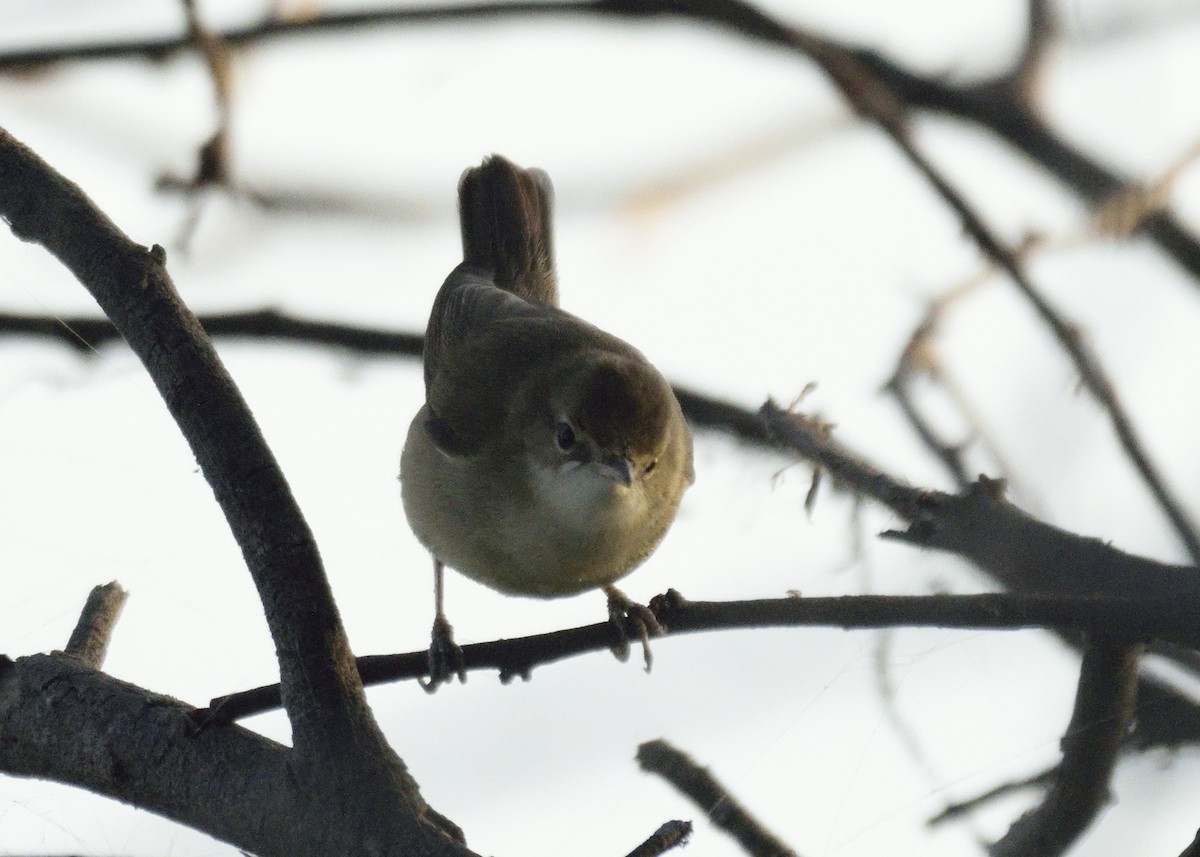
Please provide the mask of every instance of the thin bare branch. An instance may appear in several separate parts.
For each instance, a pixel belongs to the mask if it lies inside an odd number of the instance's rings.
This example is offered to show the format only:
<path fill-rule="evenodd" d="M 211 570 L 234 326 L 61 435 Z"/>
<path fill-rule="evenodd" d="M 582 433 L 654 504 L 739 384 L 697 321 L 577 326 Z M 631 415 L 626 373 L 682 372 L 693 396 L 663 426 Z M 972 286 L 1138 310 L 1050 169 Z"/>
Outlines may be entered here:
<path fill-rule="evenodd" d="M 662 739 L 644 743 L 638 747 L 637 760 L 644 771 L 660 776 L 699 807 L 714 825 L 735 839 L 750 857 L 796 857 L 796 853 L 769 831 L 744 807 L 731 794 L 707 769 L 696 764 L 689 756 Z"/>
<path fill-rule="evenodd" d="M 934 826 L 956 820 L 997 799 L 1026 790 L 1045 787 L 1053 783 L 1057 776 L 1058 764 L 1031 776 L 1015 781 L 1003 783 L 973 797 L 953 803 L 927 821 L 927 825 Z"/>
<path fill-rule="evenodd" d="M 365 355 L 390 355 L 420 358 L 424 340 L 420 334 L 299 318 L 271 309 L 201 315 L 198 320 L 208 335 L 215 338 L 249 338 L 307 343 L 341 348 Z M 0 313 L 0 335 L 25 335 L 50 338 L 89 356 L 104 344 L 122 340 L 115 326 L 107 319 Z M 786 448 L 769 430 L 765 421 L 753 411 L 683 388 L 674 388 L 689 422 L 729 433 L 746 442 L 773 449 Z"/>
<path fill-rule="evenodd" d="M 420 334 L 395 331 L 296 317 L 271 308 L 236 312 L 204 314 L 196 317 L 209 337 L 240 339 L 247 338 L 296 342 L 337 347 L 366 355 L 396 355 L 420 358 L 424 340 Z M 107 319 L 83 316 L 56 316 L 0 313 L 0 335 L 26 335 L 50 338 L 89 355 L 105 344 L 123 340 L 115 326 Z"/>
<path fill-rule="evenodd" d="M 97 586 L 92 589 L 66 647 L 64 653 L 97 670 L 101 668 L 107 652 L 113 630 L 128 596 L 115 580 L 107 584 Z"/>
<path fill-rule="evenodd" d="M 670 637 L 683 634 L 758 628 L 835 627 L 847 630 L 901 627 L 929 627 L 983 630 L 1059 629 L 1079 633 L 1112 633 L 1133 640 L 1167 639 L 1181 645 L 1200 646 L 1200 598 L 1046 594 L 1008 594 L 905 596 L 867 595 L 813 598 L 799 597 L 723 602 L 688 601 L 673 589 L 653 599 L 650 606 Z M 529 677 L 534 668 L 592 652 L 608 652 L 618 635 L 611 622 L 461 646 L 466 670 L 497 670 L 502 681 Z M 269 685 L 216 698 L 195 716 L 201 725 L 225 723 L 279 708 L 279 685 Z M 428 676 L 428 653 L 423 650 L 400 654 L 359 656 L 358 670 L 368 686 Z"/>
<path fill-rule="evenodd" d="M 1016 255 L 1000 241 L 947 178 L 917 149 L 903 118 L 903 102 L 878 78 L 870 77 L 864 66 L 856 60 L 826 45 L 814 58 L 821 64 L 849 101 L 886 133 L 959 219 L 964 229 L 984 254 L 1002 269 L 1030 303 L 1072 361 L 1084 384 L 1106 411 L 1121 445 L 1169 520 L 1179 539 L 1195 564 L 1200 565 L 1200 537 L 1191 520 L 1151 460 L 1099 361 L 1074 326 L 1067 323 L 1042 295 L 1027 276 Z"/>

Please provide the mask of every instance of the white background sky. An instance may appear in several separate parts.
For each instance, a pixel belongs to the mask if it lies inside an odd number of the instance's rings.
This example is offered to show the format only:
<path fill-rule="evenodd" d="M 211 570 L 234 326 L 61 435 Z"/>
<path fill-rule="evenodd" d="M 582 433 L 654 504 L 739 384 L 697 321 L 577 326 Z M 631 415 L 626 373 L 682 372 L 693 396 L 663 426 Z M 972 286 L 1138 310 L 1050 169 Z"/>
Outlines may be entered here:
<path fill-rule="evenodd" d="M 166 244 L 174 282 L 196 311 L 274 306 L 302 315 L 418 331 L 459 250 L 453 195 L 459 172 L 492 151 L 548 170 L 558 189 L 558 253 L 564 306 L 636 344 L 674 381 L 754 407 L 770 394 L 785 402 L 816 380 L 808 405 L 836 424 L 841 439 L 915 484 L 947 487 L 880 389 L 927 300 L 980 271 L 980 259 L 951 218 L 884 139 L 853 120 L 817 73 L 797 58 L 690 25 L 571 18 L 377 29 L 274 42 L 236 56 L 233 165 L 241 182 L 261 190 L 343 195 L 371 203 L 367 215 L 268 212 L 220 194 L 207 197 L 188 253 L 175 247 L 189 205 L 152 189 L 161 172 L 187 173 L 215 118 L 209 84 L 199 60 L 93 62 L 0 79 L 0 123 L 81 186 L 135 241 Z M 917 763 L 879 698 L 877 633 L 797 630 L 694 636 L 658 641 L 653 675 L 602 653 L 535 671 L 532 682 L 503 686 L 482 672 L 429 698 L 410 682 L 368 691 L 377 716 L 433 805 L 464 827 L 480 854 L 623 855 L 669 817 L 697 820 L 692 856 L 740 853 L 664 784 L 639 773 L 632 757 L 639 742 L 663 736 L 708 766 L 801 855 L 974 854 L 1031 803 L 1028 795 L 999 802 L 972 820 L 930 832 L 923 823 L 947 803 L 1052 763 L 1073 698 L 1078 662 L 1044 634 L 905 631 L 892 635 L 888 661 L 899 713 L 924 754 Z M 84 359 L 54 343 L 0 339 L 0 538 L 5 574 L 0 609 L 0 651 L 13 656 L 63 647 L 90 586 L 116 579 L 132 593 L 105 668 L 115 676 L 192 703 L 275 680 L 273 651 L 249 577 L 203 478 L 138 362 L 117 345 Z M 254 410 L 313 527 L 356 653 L 423 649 L 432 617 L 428 559 L 404 524 L 395 477 L 404 430 L 423 397 L 418 364 L 306 347 L 222 342 L 219 349 Z M 640 601 L 673 586 L 695 599 L 986 590 L 989 584 L 956 560 L 879 542 L 870 535 L 900 522 L 872 507 L 864 514 L 865 554 L 854 560 L 850 501 L 825 492 L 810 522 L 801 509 L 810 470 L 737 444 L 699 431 L 696 480 L 664 545 L 624 588 Z M 938 343 L 1012 464 L 1018 503 L 1058 524 L 1167 561 L 1185 559 L 1063 358 L 1008 285 L 994 281 L 955 311 Z M 1138 178 L 1151 178 L 1200 138 L 1200 7 L 1191 2 L 1063 3 L 1069 33 L 1046 67 L 1043 104 L 1070 139 Z M 1142 241 L 1043 253 L 1030 271 L 1097 347 L 1148 445 L 1191 510 L 1200 510 L 1195 373 L 1200 346 L 1197 286 Z M 1019 2 L 795 2 L 768 7 L 789 20 L 879 48 L 915 67 L 967 79 L 1004 67 L 1022 36 Z M 0 777 L 0 854 L 234 855 L 233 849 L 151 815 L 62 786 Z M 917 123 L 918 141 L 1009 241 L 1032 230 L 1067 239 L 1083 229 L 1086 213 L 1051 181 L 972 129 L 928 118 Z M 1176 855 L 1200 825 L 1195 749 L 1125 759 L 1114 781 L 1115 803 L 1075 853 Z M 0 47 L 182 30 L 176 2 L 10 0 L 0 10 Z M 447 607 L 462 643 L 598 622 L 602 595 L 547 602 L 505 598 L 451 574 Z M 91 299 L 46 252 L 0 234 L 0 310 L 65 314 L 95 312 Z M 256 19 L 259 5 L 207 2 L 200 9 L 211 26 Z M 1185 173 L 1171 200 L 1184 222 L 1197 223 L 1200 183 Z M 284 717 L 270 714 L 246 725 L 286 741 Z"/>

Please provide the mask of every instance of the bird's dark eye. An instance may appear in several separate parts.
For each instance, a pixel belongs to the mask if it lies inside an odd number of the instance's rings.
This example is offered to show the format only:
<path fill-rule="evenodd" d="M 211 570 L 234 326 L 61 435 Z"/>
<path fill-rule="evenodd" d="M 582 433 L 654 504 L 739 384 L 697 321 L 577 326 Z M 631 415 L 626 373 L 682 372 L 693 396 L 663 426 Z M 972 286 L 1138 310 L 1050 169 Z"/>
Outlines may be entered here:
<path fill-rule="evenodd" d="M 650 475 L 654 470 L 659 462 L 657 458 L 650 461 L 645 467 L 643 471 L 643 475 L 646 476 Z"/>
<path fill-rule="evenodd" d="M 564 452 L 569 450 L 575 445 L 576 439 L 575 433 L 571 426 L 566 422 L 559 422 L 556 428 L 555 440 L 559 448 Z"/>

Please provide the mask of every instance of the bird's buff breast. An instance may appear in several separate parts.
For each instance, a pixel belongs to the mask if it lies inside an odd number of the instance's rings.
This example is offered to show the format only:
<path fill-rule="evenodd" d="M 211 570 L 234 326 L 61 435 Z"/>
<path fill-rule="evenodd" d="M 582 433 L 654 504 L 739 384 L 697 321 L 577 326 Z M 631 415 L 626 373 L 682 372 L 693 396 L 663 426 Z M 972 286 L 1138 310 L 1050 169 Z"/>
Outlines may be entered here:
<path fill-rule="evenodd" d="M 536 597 L 564 596 L 602 587 L 630 573 L 651 551 L 665 531 L 645 513 L 643 493 L 605 480 L 556 479 L 552 472 L 528 473 L 522 491 L 512 491 L 510 482 L 502 486 L 482 472 L 475 458 L 447 456 L 433 444 L 423 426 L 428 416 L 423 409 L 411 424 L 402 457 L 400 477 L 403 503 L 409 523 L 419 540 L 441 561 L 474 580 L 503 592 Z"/>

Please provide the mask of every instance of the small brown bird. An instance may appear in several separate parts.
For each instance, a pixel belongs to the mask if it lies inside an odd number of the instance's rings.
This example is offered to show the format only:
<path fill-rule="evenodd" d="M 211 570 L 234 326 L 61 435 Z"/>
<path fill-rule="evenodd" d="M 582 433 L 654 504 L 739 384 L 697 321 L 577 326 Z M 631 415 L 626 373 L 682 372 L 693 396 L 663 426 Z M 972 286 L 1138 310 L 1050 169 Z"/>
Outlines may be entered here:
<path fill-rule="evenodd" d="M 628 613 L 656 631 L 652 613 L 633 604 L 612 585 L 643 562 L 657 547 L 676 515 L 684 491 L 693 481 L 692 440 L 677 400 L 665 378 L 632 346 L 559 308 L 552 242 L 552 187 L 545 172 L 520 168 L 496 155 L 464 173 L 458 188 L 464 262 L 452 271 L 435 298 L 423 347 L 426 402 L 412 421 L 402 455 L 400 476 L 404 509 L 415 535 L 434 555 L 436 606 L 429 688 L 465 672 L 442 608 L 442 564 L 501 592 L 534 597 L 566 596 L 602 587 L 615 622 Z"/>

